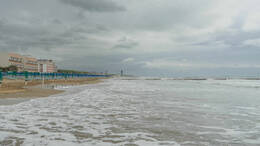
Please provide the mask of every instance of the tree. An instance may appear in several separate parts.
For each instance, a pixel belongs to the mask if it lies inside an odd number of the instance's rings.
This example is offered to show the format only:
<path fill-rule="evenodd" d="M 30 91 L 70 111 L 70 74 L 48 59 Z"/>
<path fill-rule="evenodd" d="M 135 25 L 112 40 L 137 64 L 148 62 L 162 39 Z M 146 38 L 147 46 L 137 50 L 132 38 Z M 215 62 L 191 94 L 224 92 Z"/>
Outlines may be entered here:
<path fill-rule="evenodd" d="M 8 67 L 8 71 L 16 71 L 17 73 L 18 69 L 17 66 L 12 65 Z"/>
<path fill-rule="evenodd" d="M 4 72 L 12 71 L 16 71 L 17 73 L 18 69 L 17 66 L 11 65 L 7 67 L 0 67 L 0 69 Z"/>

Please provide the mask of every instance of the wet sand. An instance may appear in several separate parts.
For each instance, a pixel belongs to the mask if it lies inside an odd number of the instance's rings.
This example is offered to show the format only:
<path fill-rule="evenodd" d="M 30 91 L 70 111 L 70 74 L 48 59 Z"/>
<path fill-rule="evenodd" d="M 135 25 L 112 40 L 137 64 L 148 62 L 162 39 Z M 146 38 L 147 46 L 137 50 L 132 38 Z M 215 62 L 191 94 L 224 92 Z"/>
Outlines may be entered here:
<path fill-rule="evenodd" d="M 32 99 L 33 98 L 38 98 L 47 97 L 52 95 L 59 94 L 64 92 L 63 90 L 59 90 L 53 89 L 52 88 L 56 86 L 79 85 L 86 84 L 93 84 L 101 82 L 101 78 L 82 78 L 80 79 L 72 79 L 64 80 L 66 79 L 54 80 L 49 80 L 44 82 L 44 86 L 42 86 L 42 81 L 40 80 L 28 81 L 26 84 L 24 80 L 4 80 L 2 85 L 0 88 L 0 105 L 6 105 L 15 104 Z"/>

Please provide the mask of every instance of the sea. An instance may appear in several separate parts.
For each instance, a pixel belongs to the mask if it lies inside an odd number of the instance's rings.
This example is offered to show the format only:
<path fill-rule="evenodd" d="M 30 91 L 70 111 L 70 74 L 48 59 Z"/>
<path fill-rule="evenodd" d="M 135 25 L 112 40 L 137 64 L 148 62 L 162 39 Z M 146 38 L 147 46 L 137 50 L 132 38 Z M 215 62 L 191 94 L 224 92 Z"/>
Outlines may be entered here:
<path fill-rule="evenodd" d="M 260 80 L 254 80 L 233 79 L 221 80 L 212 79 L 200 80 L 179 80 L 168 78 L 138 78 L 130 77 L 128 78 L 112 78 L 98 84 L 75 86 L 57 87 L 57 89 L 67 90 L 65 93 L 44 98 L 33 99 L 13 105 L 4 105 L 0 106 L 0 145 L 7 146 L 85 146 L 260 146 Z"/>

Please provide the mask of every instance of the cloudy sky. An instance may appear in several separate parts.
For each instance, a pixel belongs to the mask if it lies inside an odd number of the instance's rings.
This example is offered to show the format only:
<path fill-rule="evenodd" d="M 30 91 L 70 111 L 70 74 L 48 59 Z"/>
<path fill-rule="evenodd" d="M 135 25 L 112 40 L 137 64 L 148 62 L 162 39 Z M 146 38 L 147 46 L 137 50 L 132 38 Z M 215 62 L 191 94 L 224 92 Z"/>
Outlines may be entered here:
<path fill-rule="evenodd" d="M 260 76 L 260 19 L 259 0 L 0 0 L 0 52 L 14 52 L 33 55 L 39 58 L 49 58 L 55 60 L 60 68 L 103 72 L 107 70 L 111 73 L 118 73 L 123 68 L 128 74 L 152 76 Z"/>

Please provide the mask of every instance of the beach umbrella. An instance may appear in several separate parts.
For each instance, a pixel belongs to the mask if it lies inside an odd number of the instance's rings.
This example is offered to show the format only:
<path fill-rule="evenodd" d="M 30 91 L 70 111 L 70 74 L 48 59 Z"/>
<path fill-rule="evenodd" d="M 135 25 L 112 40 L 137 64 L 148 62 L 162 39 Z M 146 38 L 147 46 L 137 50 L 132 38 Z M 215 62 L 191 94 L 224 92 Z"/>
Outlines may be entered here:
<path fill-rule="evenodd" d="M 32 72 L 28 72 L 28 78 L 32 78 L 33 77 L 33 73 Z"/>
<path fill-rule="evenodd" d="M 27 82 L 28 80 L 29 74 L 26 70 L 24 73 L 25 79 Z"/>
<path fill-rule="evenodd" d="M 34 80 L 35 79 L 37 75 L 37 72 L 34 72 L 33 75 Z"/>
<path fill-rule="evenodd" d="M 0 84 L 2 84 L 3 77 L 2 73 L 2 69 L 0 69 Z"/>
<path fill-rule="evenodd" d="M 55 78 L 55 73 L 51 73 L 52 80 L 53 79 Z"/>

